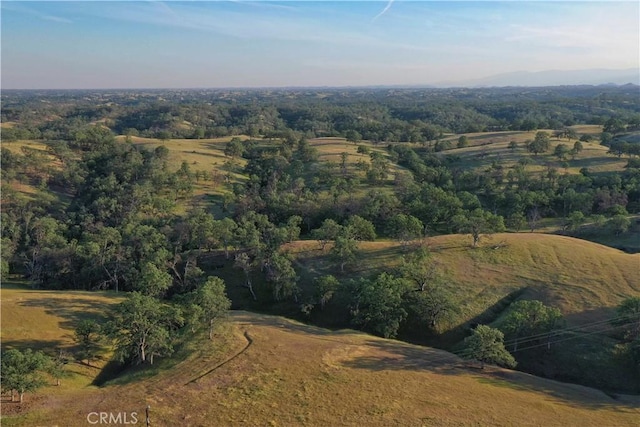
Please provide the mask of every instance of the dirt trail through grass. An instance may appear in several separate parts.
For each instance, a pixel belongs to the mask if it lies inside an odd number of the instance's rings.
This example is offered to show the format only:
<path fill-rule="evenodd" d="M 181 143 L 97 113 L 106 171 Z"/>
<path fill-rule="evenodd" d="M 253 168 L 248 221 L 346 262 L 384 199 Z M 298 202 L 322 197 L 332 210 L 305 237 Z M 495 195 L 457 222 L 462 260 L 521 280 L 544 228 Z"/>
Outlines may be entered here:
<path fill-rule="evenodd" d="M 240 350 L 240 351 L 224 361 L 218 364 L 212 368 L 200 375 L 185 383 L 185 386 L 196 382 L 202 378 L 210 374 L 216 370 L 230 362 L 242 354 L 249 349 L 249 348 L 253 343 L 253 339 L 245 329 L 243 335 L 247 341 L 246 346 Z"/>

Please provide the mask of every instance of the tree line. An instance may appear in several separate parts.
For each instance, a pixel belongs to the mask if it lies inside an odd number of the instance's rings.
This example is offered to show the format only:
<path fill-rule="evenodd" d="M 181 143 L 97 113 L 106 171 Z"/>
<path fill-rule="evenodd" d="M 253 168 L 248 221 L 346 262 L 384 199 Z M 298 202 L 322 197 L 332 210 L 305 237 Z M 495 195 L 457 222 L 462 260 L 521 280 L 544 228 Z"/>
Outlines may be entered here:
<path fill-rule="evenodd" d="M 461 133 L 504 130 L 558 129 L 576 124 L 603 124 L 612 119 L 630 131 L 640 128 L 640 112 L 637 106 L 637 85 L 618 87 L 512 88 L 474 89 L 330 89 L 322 92 L 307 90 L 251 90 L 241 91 L 219 90 L 191 91 L 82 91 L 70 92 L 48 91 L 3 91 L 2 122 L 17 122 L 12 128 L 3 128 L 3 140 L 40 139 L 50 140 L 80 138 L 85 126 L 101 122 L 119 134 L 160 138 L 210 138 L 242 134 L 254 137 L 294 132 L 304 137 L 341 136 L 379 142 L 418 142 L 435 141 L 444 133 Z"/>

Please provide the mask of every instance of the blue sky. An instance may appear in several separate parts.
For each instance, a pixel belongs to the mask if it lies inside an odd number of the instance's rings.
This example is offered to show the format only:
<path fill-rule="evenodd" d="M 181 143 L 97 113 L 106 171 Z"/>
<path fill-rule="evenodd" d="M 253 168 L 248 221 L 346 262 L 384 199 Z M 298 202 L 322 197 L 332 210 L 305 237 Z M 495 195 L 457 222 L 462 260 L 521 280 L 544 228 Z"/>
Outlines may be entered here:
<path fill-rule="evenodd" d="M 595 68 L 620 69 L 637 67 L 640 62 L 640 7 L 637 1 L 579 2 L 398 1 L 360 1 L 252 1 L 179 2 L 87 1 L 62 2 L 2 1 L 2 88 L 84 88 L 322 86 L 394 84 L 429 84 L 467 80 L 513 71 L 569 70 Z"/>

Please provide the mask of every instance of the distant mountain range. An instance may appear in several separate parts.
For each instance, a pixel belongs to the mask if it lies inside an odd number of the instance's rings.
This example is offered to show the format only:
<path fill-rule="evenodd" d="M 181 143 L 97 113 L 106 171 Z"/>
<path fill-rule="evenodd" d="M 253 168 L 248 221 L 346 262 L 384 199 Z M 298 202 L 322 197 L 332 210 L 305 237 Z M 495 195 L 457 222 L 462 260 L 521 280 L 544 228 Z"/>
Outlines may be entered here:
<path fill-rule="evenodd" d="M 432 85 L 436 87 L 494 87 L 517 86 L 550 86 L 573 85 L 622 85 L 631 83 L 636 85 L 640 84 L 640 68 L 631 68 L 622 70 L 606 69 L 562 70 L 549 70 L 537 72 L 531 72 L 523 71 L 504 73 L 477 79 L 458 81 L 442 82 Z"/>

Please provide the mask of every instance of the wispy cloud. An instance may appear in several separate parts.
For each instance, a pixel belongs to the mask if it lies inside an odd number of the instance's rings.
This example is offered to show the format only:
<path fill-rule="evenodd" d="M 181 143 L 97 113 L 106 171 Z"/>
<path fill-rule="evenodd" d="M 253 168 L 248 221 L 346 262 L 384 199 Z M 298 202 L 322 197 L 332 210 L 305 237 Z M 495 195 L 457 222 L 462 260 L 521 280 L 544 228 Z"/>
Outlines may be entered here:
<path fill-rule="evenodd" d="M 273 13 L 266 13 L 261 9 L 262 5 L 258 2 L 233 2 L 242 5 L 258 6 L 239 10 L 230 10 L 212 3 L 201 5 L 197 3 L 186 4 L 178 3 L 150 2 L 152 3 L 129 3 L 126 8 L 113 6 L 109 8 L 101 8 L 94 12 L 103 18 L 121 21 L 155 25 L 168 28 L 186 29 L 221 35 L 243 40 L 259 40 L 288 41 L 300 43 L 309 42 L 338 45 L 345 49 L 351 46 L 382 48 L 391 45 L 380 37 L 345 27 L 337 23 L 333 24 L 304 13 L 299 13 L 297 8 L 285 8 Z M 394 47 L 421 50 L 421 46 L 408 43 L 392 44 Z"/>
<path fill-rule="evenodd" d="M 459 79 L 519 70 L 536 71 L 553 68 L 628 68 L 639 62 L 639 7 L 637 2 L 487 2 L 480 0 L 460 2 L 406 1 L 323 1 L 267 2 L 255 1 L 148 1 L 1 2 L 3 33 L 3 73 L 26 87 L 60 80 L 70 87 L 86 79 L 86 85 L 114 85 L 167 86 L 202 85 L 374 84 L 378 82 L 422 82 Z M 49 31 L 70 23 L 63 31 Z M 36 76 L 33 69 L 46 70 Z"/>
<path fill-rule="evenodd" d="M 298 9 L 293 6 L 274 3 L 270 1 L 256 1 L 234 0 L 230 0 L 231 2 L 236 4 L 245 5 L 257 8 L 272 9 L 286 10 L 293 11 Z"/>
<path fill-rule="evenodd" d="M 16 1 L 8 2 L 4 2 L 0 3 L 3 10 L 21 13 L 36 17 L 42 20 L 44 20 L 68 24 L 70 24 L 74 22 L 70 19 L 64 17 L 43 13 L 42 13 L 30 7 L 25 6 L 24 2 L 14 2 Z"/>
<path fill-rule="evenodd" d="M 377 15 L 372 19 L 372 22 L 376 22 L 375 21 L 382 16 L 390 9 L 394 2 L 394 0 L 389 0 L 384 9 Z"/>
<path fill-rule="evenodd" d="M 46 20 L 63 23 L 67 23 L 69 24 L 73 23 L 73 21 L 69 19 L 61 17 L 50 15 L 39 15 L 40 19 Z"/>

